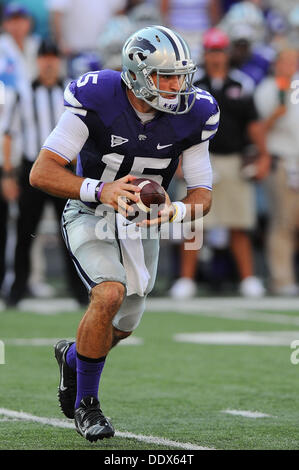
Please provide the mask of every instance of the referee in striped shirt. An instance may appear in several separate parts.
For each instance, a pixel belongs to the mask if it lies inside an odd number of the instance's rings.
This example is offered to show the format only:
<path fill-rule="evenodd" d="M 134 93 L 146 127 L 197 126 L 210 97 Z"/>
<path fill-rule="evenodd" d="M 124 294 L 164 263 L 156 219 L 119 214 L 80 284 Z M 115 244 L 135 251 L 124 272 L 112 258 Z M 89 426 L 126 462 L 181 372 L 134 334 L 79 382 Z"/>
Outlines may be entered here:
<path fill-rule="evenodd" d="M 6 302 L 8 306 L 14 306 L 25 296 L 30 272 L 30 255 L 31 245 L 46 202 L 50 200 L 53 204 L 59 223 L 66 201 L 46 194 L 29 186 L 29 173 L 43 143 L 56 124 L 63 111 L 63 97 L 64 85 L 59 77 L 61 61 L 56 45 L 48 41 L 43 41 L 40 46 L 37 59 L 38 71 L 38 78 L 32 83 L 31 87 L 16 95 L 6 110 L 4 120 L 3 156 L 2 193 L 7 200 L 14 200 L 18 198 L 19 210 L 17 225 L 17 240 L 14 265 L 15 273 L 15 279 Z M 72 293 L 79 303 L 83 305 L 87 303 L 87 293 L 79 278 L 63 244 L 61 249 L 64 251 L 68 283 Z M 22 163 L 17 174 L 11 163 L 11 146 L 13 135 L 12 130 L 17 120 L 22 133 L 23 147 Z"/>

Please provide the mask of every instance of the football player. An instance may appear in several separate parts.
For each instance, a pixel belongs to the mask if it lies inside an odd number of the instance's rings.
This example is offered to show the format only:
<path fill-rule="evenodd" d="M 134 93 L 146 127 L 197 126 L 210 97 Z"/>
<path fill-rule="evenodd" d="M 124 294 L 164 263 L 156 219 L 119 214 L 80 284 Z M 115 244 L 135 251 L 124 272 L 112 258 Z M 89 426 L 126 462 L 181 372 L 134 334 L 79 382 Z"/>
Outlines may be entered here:
<path fill-rule="evenodd" d="M 133 247 L 129 248 L 134 262 L 138 263 L 142 257 L 148 276 L 144 285 L 135 290 L 128 287 L 130 272 L 125 267 L 118 236 L 104 238 L 98 235 L 100 229 L 116 234 L 115 221 L 117 213 L 130 214 L 130 202 L 138 202 L 138 190 L 131 182 L 137 177 L 151 178 L 167 189 L 182 155 L 182 167 L 187 186 L 187 197 L 182 201 L 171 202 L 168 196 L 166 205 L 157 219 L 142 222 L 143 230 L 149 230 L 148 225 L 182 221 L 186 217 L 194 218 L 196 205 L 201 204 L 205 215 L 211 206 L 211 169 L 208 150 L 209 140 L 216 133 L 219 117 L 218 105 L 209 93 L 195 88 L 192 83 L 195 69 L 187 44 L 177 33 L 163 26 L 150 26 L 136 32 L 125 42 L 122 53 L 123 67 L 122 72 L 107 70 L 87 73 L 69 84 L 65 91 L 65 111 L 56 127 L 47 139 L 31 172 L 30 181 L 33 186 L 56 196 L 68 199 L 62 219 L 62 229 L 64 238 L 79 275 L 90 292 L 90 304 L 79 325 L 75 344 L 63 339 L 55 345 L 55 354 L 60 370 L 59 401 L 62 410 L 67 417 L 74 418 L 77 431 L 88 440 L 93 441 L 114 435 L 114 429 L 111 423 L 102 413 L 98 399 L 99 382 L 107 355 L 112 347 L 131 334 L 138 325 L 144 310 L 146 297 L 154 285 L 158 259 L 159 237 L 142 238 L 142 256 L 137 256 Z M 77 157 L 77 175 L 70 173 L 64 166 Z M 102 205 L 112 207 L 114 211 L 97 211 Z M 137 278 L 138 283 L 142 273 Z"/>

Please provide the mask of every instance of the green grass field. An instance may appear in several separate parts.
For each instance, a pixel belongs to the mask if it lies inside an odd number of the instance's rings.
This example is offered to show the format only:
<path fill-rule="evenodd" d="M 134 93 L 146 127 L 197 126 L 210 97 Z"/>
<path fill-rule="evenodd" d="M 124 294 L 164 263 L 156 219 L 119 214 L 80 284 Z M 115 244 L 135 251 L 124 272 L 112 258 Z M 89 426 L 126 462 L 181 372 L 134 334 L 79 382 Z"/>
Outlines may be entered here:
<path fill-rule="evenodd" d="M 0 312 L 0 338 L 5 344 L 5 364 L 0 366 L 0 449 L 82 449 L 129 450 L 176 449 L 176 445 L 125 436 L 125 432 L 140 436 L 147 436 L 216 449 L 299 449 L 299 409 L 298 405 L 299 365 L 293 365 L 290 360 L 292 350 L 288 344 L 279 346 L 240 344 L 199 344 L 174 341 L 174 335 L 181 333 L 246 332 L 294 332 L 299 341 L 299 324 L 225 318 L 168 312 L 146 313 L 134 336 L 142 340 L 142 344 L 118 346 L 110 353 L 102 377 L 100 388 L 100 397 L 103 410 L 111 419 L 118 433 L 114 438 L 93 444 L 86 441 L 72 429 L 47 424 L 45 419 L 40 422 L 27 420 L 25 415 L 9 416 L 8 410 L 27 413 L 36 417 L 59 419 L 63 424 L 73 422 L 64 418 L 59 409 L 56 396 L 58 381 L 58 370 L 50 341 L 55 338 L 74 337 L 82 312 L 45 315 L 11 310 Z M 270 416 L 256 419 L 224 413 L 228 410 L 258 411 Z M 49 338 L 50 344 L 38 346 L 22 343 L 16 345 L 16 339 L 32 339 Z M 279 315 L 299 319 L 299 311 L 268 311 L 263 308 L 263 315 Z"/>

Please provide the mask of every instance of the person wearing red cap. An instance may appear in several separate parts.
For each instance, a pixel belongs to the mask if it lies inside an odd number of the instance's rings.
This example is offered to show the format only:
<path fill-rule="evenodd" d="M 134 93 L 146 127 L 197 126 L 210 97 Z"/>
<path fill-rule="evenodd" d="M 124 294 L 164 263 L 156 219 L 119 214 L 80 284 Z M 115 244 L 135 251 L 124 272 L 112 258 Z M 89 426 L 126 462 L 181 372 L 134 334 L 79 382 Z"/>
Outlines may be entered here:
<path fill-rule="evenodd" d="M 203 46 L 205 50 L 210 50 L 214 49 L 225 50 L 228 48 L 229 44 L 229 37 L 221 30 L 217 28 L 212 28 L 206 32 L 203 37 Z"/>
<path fill-rule="evenodd" d="M 261 281 L 254 275 L 253 258 L 251 242 L 248 232 L 255 228 L 255 211 L 254 188 L 251 182 L 242 177 L 242 156 L 248 139 L 256 146 L 259 156 L 253 167 L 255 180 L 261 180 L 267 175 L 270 164 L 270 159 L 265 146 L 265 140 L 262 126 L 258 121 L 258 114 L 252 96 L 247 94 L 246 89 L 242 83 L 231 76 L 229 65 L 229 38 L 224 32 L 216 28 L 212 28 L 203 35 L 204 61 L 201 75 L 195 83 L 200 88 L 212 93 L 218 102 L 221 112 L 219 130 L 214 140 L 210 142 L 211 160 L 214 175 L 213 200 L 212 209 L 205 219 L 205 229 L 221 229 L 225 228 L 230 235 L 230 246 L 239 272 L 240 282 L 239 291 L 241 295 L 248 297 L 259 297 L 266 293 Z M 181 276 L 171 288 L 170 295 L 174 297 L 189 297 L 196 294 L 196 285 L 194 280 L 196 271 L 197 259 L 197 252 L 184 250 L 182 254 Z"/>

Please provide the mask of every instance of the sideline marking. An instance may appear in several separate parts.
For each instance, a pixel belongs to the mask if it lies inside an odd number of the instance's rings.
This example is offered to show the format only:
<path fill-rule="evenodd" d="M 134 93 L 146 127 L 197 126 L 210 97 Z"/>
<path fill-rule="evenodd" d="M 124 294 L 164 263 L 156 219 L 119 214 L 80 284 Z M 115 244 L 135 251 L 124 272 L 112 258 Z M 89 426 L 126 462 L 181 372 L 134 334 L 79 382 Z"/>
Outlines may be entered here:
<path fill-rule="evenodd" d="M 205 311 L 210 312 L 219 312 L 235 310 L 260 310 L 267 310 L 280 312 L 281 311 L 293 311 L 299 313 L 299 301 L 298 297 L 293 298 L 269 296 L 262 298 L 255 299 L 238 297 L 197 297 L 190 299 L 174 299 L 167 297 L 149 297 L 147 300 L 147 310 L 156 311 L 167 310 L 195 312 Z"/>
<path fill-rule="evenodd" d="M 218 298 L 208 297 L 179 300 L 166 297 L 153 298 L 147 299 L 146 310 L 149 313 L 160 312 L 169 313 L 190 314 L 204 317 L 257 322 L 292 325 L 299 326 L 299 298 L 267 297 L 259 299 L 251 299 L 236 297 L 230 297 Z M 63 298 L 65 299 L 26 299 L 21 301 L 18 307 L 19 311 L 32 313 L 42 315 L 55 315 L 71 313 L 78 313 L 82 310 L 73 299 Z M 281 311 L 291 311 L 298 314 L 298 316 L 278 313 Z M 4 304 L 0 302 L 0 313 L 5 313 L 5 308 Z M 277 313 L 264 313 L 261 309 L 270 310 Z"/>
<path fill-rule="evenodd" d="M 59 338 L 10 338 L 2 340 L 5 345 L 20 346 L 54 346 L 59 340 Z M 142 345 L 144 342 L 142 338 L 137 337 L 130 337 L 123 339 L 125 340 L 120 341 L 118 345 L 125 346 L 129 346 Z M 69 341 L 75 341 L 75 338 L 68 338 Z M 299 333 L 298 338 L 299 340 Z"/>
<path fill-rule="evenodd" d="M 129 432 L 124 432 L 116 431 L 115 436 L 117 437 L 129 439 L 135 439 L 142 442 L 164 446 L 169 446 L 187 450 L 216 450 L 213 448 L 205 447 L 186 442 L 184 443 L 163 438 L 152 436 L 148 436 L 136 434 Z M 21 420 L 29 421 L 61 428 L 75 429 L 74 424 L 68 421 L 59 419 L 42 417 L 35 416 L 31 414 L 23 412 L 19 412 L 3 408 L 0 408 L 0 415 Z"/>
<path fill-rule="evenodd" d="M 237 307 L 237 305 L 234 301 L 230 307 L 224 300 L 224 304 L 222 307 L 212 300 L 204 299 L 206 300 L 202 302 L 198 300 L 196 304 L 193 300 L 185 301 L 177 301 L 175 304 L 164 299 L 152 299 L 147 302 L 147 312 L 162 312 L 166 314 L 175 313 L 186 315 L 193 315 L 211 318 L 220 318 L 234 320 L 248 321 L 262 323 L 266 323 L 287 324 L 299 326 L 299 316 L 293 315 L 274 313 L 267 313 L 259 311 L 250 310 L 251 306 L 248 302 L 246 302 Z M 298 302 L 290 304 L 289 309 L 286 305 L 280 310 L 291 310 L 299 314 L 299 307 Z M 273 311 L 280 309 L 274 308 L 275 302 L 273 299 Z M 259 305 L 259 309 L 266 308 L 265 305 Z"/>
<path fill-rule="evenodd" d="M 6 364 L 5 363 L 5 348 L 4 341 L 0 340 L 0 365 Z"/>
<path fill-rule="evenodd" d="M 259 418 L 272 417 L 274 416 L 256 411 L 236 410 L 232 410 L 228 409 L 227 410 L 223 410 L 222 413 L 225 413 L 237 416 L 241 416 L 243 417 L 255 419 Z"/>
<path fill-rule="evenodd" d="M 174 335 L 173 339 L 177 342 L 200 344 L 229 345 L 239 345 L 262 346 L 286 346 L 290 347 L 291 341 L 299 339 L 299 332 L 293 331 L 243 331 L 237 332 L 223 331 L 219 332 L 189 333 L 182 333 Z"/>

